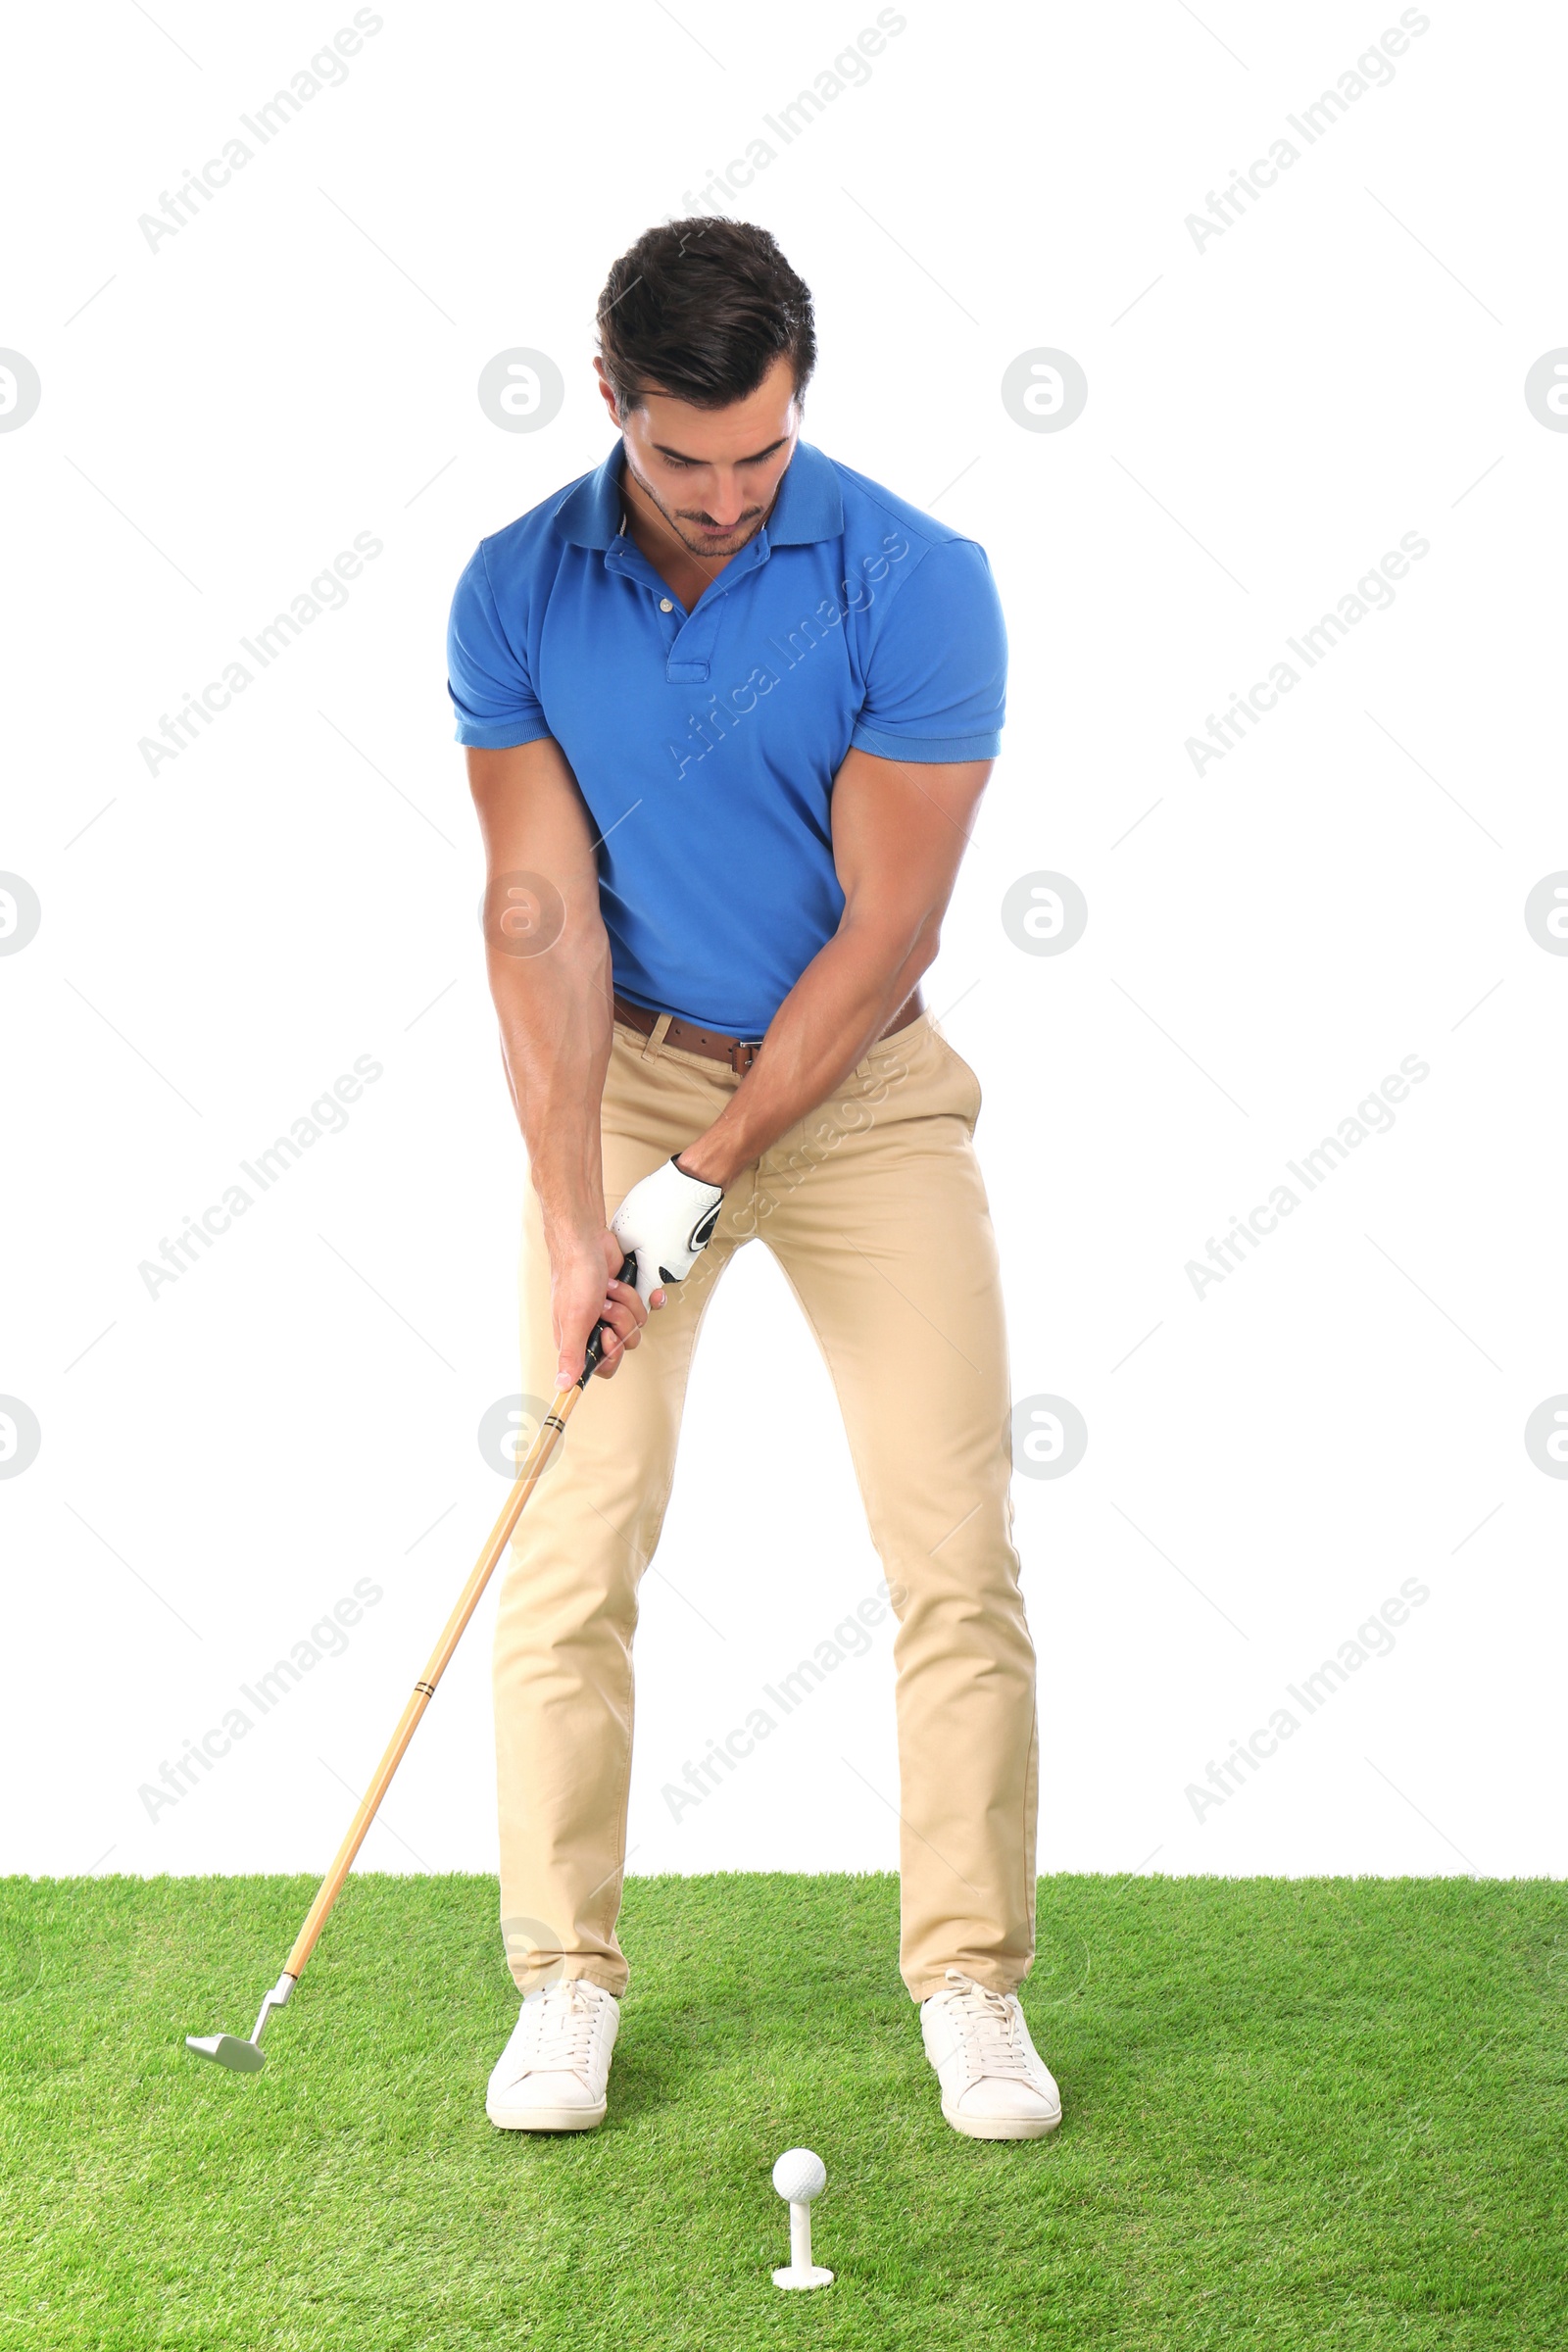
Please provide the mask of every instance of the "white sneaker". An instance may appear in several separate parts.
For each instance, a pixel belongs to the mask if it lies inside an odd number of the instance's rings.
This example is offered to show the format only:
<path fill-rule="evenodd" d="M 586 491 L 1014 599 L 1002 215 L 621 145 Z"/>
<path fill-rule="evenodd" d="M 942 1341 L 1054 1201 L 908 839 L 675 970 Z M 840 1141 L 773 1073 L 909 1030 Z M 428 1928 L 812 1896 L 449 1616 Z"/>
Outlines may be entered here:
<path fill-rule="evenodd" d="M 947 1986 L 921 2003 L 921 2029 L 926 2054 L 940 2081 L 943 2116 L 955 2131 L 975 2138 L 1004 2140 L 1041 2137 L 1057 2128 L 1061 2115 L 1059 2088 L 1033 2046 L 1017 1995 L 989 1990 L 956 1968 L 946 1970 Z"/>
<path fill-rule="evenodd" d="M 581 1977 L 556 1981 L 525 1996 L 517 2024 L 486 2085 L 486 2114 L 502 2130 L 553 2132 L 595 2129 L 606 2116 L 609 2069 L 619 2023 L 619 2003 L 607 1991 Z"/>

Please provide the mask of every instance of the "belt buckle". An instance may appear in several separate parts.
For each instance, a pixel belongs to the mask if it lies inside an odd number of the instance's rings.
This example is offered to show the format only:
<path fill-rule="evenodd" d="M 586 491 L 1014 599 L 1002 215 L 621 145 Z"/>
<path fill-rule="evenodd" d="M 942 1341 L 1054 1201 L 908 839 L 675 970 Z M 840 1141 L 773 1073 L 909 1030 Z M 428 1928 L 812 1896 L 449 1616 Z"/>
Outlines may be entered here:
<path fill-rule="evenodd" d="M 736 1040 L 731 1042 L 729 1054 L 730 1066 L 736 1075 L 743 1077 L 750 1071 L 756 1056 L 757 1046 L 752 1043 Z"/>

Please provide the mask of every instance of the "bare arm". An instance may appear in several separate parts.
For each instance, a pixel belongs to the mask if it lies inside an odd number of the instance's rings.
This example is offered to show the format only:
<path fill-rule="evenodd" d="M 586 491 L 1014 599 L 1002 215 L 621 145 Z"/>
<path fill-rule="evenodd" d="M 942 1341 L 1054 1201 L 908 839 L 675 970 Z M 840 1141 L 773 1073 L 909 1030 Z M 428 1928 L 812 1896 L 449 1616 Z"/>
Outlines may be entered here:
<path fill-rule="evenodd" d="M 622 1254 L 606 1225 L 600 1136 L 601 1103 L 612 1040 L 612 985 L 589 815 L 566 760 L 554 740 L 541 739 L 516 748 L 467 750 L 467 772 L 487 856 L 485 937 L 490 986 L 499 1020 L 504 1062 L 540 1203 L 550 1259 L 561 1387 L 580 1376 L 588 1336 L 601 1317 L 610 1323 L 600 1370 L 608 1376 L 639 1338 L 645 1311 L 634 1290 L 612 1280 Z"/>
<path fill-rule="evenodd" d="M 775 1015 L 757 1060 L 712 1125 L 678 1155 L 681 1168 L 713 1184 L 727 1185 L 810 1110 L 825 1100 L 860 1061 L 937 955 L 941 925 L 992 763 L 988 760 L 935 764 L 899 762 L 852 749 L 837 775 L 831 800 L 834 863 L 847 901 L 838 930 L 807 967 Z"/>

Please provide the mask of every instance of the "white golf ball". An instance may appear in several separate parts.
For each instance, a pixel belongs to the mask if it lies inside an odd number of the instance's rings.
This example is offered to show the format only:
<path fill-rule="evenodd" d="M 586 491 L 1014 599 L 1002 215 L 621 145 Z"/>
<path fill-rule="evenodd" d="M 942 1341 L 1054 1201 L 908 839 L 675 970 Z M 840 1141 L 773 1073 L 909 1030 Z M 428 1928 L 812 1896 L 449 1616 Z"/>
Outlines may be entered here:
<path fill-rule="evenodd" d="M 826 2182 L 825 2168 L 820 2157 L 805 2147 L 785 2151 L 777 2160 L 772 2171 L 772 2183 L 777 2193 L 788 2202 L 809 2202 L 821 2194 Z"/>

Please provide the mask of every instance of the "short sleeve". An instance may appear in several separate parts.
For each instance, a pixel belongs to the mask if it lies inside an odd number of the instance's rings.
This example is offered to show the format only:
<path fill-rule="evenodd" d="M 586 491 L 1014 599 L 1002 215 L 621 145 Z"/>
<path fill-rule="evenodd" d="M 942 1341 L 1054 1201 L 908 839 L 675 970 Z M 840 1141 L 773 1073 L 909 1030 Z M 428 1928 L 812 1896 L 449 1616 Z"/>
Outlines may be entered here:
<path fill-rule="evenodd" d="M 1007 647 L 1001 605 L 985 553 L 973 541 L 950 541 L 931 546 L 890 601 L 868 657 L 866 694 L 852 734 L 853 746 L 887 759 L 933 763 L 994 758 L 999 752 L 1004 719 Z"/>
<path fill-rule="evenodd" d="M 465 745 L 496 749 L 514 747 L 547 736 L 551 732 L 530 681 L 521 649 L 510 642 L 502 623 L 481 544 L 463 572 L 454 597 L 448 628 L 449 692 L 457 713 L 456 741 Z"/>

